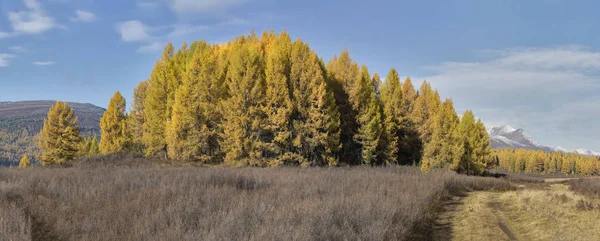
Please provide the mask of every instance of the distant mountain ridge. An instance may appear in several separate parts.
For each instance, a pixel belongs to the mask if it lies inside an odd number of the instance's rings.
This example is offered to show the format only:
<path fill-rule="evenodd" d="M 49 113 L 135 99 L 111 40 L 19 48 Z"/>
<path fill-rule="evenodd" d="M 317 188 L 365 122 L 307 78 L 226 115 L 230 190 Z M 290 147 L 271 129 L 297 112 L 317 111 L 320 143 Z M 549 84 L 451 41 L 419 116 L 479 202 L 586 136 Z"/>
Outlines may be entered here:
<path fill-rule="evenodd" d="M 555 152 L 576 153 L 584 155 L 589 155 L 600 156 L 600 153 L 585 149 L 578 149 L 574 151 L 571 151 L 565 148 L 558 146 L 547 146 L 535 140 L 535 139 L 522 129 L 516 129 L 507 125 L 500 126 L 489 128 L 488 131 L 491 147 L 495 149 L 508 148 L 512 148 L 532 150 L 539 150 L 547 152 Z"/>
<path fill-rule="evenodd" d="M 23 154 L 32 155 L 37 152 L 37 141 L 35 137 L 43 127 L 43 123 L 49 109 L 57 101 L 45 100 L 34 101 L 0 102 L 0 165 L 13 164 L 17 163 Z M 82 135 L 91 135 L 99 133 L 100 129 L 99 125 L 100 119 L 105 111 L 105 109 L 92 104 L 68 102 L 69 106 L 74 109 L 75 114 L 78 118 L 81 129 Z"/>

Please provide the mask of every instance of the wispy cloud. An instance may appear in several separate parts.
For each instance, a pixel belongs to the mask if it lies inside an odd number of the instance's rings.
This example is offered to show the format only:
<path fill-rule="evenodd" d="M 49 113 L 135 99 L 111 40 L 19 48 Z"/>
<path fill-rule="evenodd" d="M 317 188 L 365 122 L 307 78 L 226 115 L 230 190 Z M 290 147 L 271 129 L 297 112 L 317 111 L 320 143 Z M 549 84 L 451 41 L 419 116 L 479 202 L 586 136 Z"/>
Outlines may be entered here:
<path fill-rule="evenodd" d="M 116 24 L 116 29 L 120 36 L 123 42 L 137 42 L 144 43 L 137 50 L 138 53 L 147 53 L 160 51 L 162 48 L 161 42 L 167 42 L 172 38 L 180 37 L 184 36 L 208 29 L 210 27 L 206 25 L 180 24 L 153 26 L 149 26 L 138 20 L 131 20 L 129 21 L 123 22 Z"/>
<path fill-rule="evenodd" d="M 96 20 L 97 20 L 97 18 L 95 14 L 91 12 L 82 10 L 76 10 L 75 13 L 76 17 L 72 17 L 69 19 L 73 22 L 92 22 Z"/>
<path fill-rule="evenodd" d="M 37 61 L 32 63 L 35 65 L 40 66 L 44 66 L 55 65 L 56 63 L 52 61 Z"/>
<path fill-rule="evenodd" d="M 3 53 L 0 53 L 0 67 L 5 67 L 9 66 L 9 61 L 7 60 L 16 56 L 12 54 Z"/>
<path fill-rule="evenodd" d="M 600 114 L 596 107 L 600 106 L 600 98 L 590 98 L 600 92 L 600 52 L 592 51 L 580 46 L 560 46 L 547 48 L 518 48 L 490 51 L 494 55 L 489 59 L 481 61 L 459 62 L 448 62 L 424 68 L 436 73 L 426 78 L 439 89 L 442 95 L 453 97 L 458 110 L 471 109 L 487 123 L 498 123 L 515 125 L 530 130 L 534 134 L 547 138 L 549 144 L 567 146 L 571 148 L 580 147 L 574 142 L 583 143 L 586 136 L 600 136 L 600 129 L 590 132 L 590 120 L 600 120 Z M 575 137 L 570 141 L 563 138 L 568 132 Z M 586 144 L 600 146 L 600 141 L 595 140 Z M 586 148 L 595 149 L 591 146 Z"/>
<path fill-rule="evenodd" d="M 8 19 L 13 30 L 13 33 L 8 33 L 8 35 L 29 34 L 40 34 L 48 31 L 52 29 L 62 27 L 62 26 L 57 23 L 55 19 L 46 14 L 41 5 L 38 1 L 34 0 L 25 0 L 25 5 L 28 10 L 22 11 L 8 12 Z"/>
<path fill-rule="evenodd" d="M 0 39 L 12 37 L 16 36 L 16 34 L 15 33 L 1 32 L 0 30 Z"/>
<path fill-rule="evenodd" d="M 197 25 L 183 24 L 173 25 L 173 31 L 171 31 L 168 35 L 169 38 L 178 37 L 187 35 L 201 31 L 203 31 L 209 29 L 209 26 L 203 25 Z"/>
<path fill-rule="evenodd" d="M 163 44 L 162 44 L 158 42 L 152 42 L 152 43 L 139 47 L 137 50 L 138 53 L 152 53 L 160 51 L 163 47 Z"/>
<path fill-rule="evenodd" d="M 121 37 L 122 41 L 127 42 L 137 42 L 146 40 L 151 37 L 148 33 L 148 27 L 138 20 L 129 21 L 118 23 L 116 27 Z"/>
<path fill-rule="evenodd" d="M 200 1 L 196 0 L 167 0 L 169 5 L 175 12 L 179 14 L 200 13 L 205 13 L 207 12 L 224 10 L 231 7 L 244 3 L 247 0 L 204 0 Z"/>
<path fill-rule="evenodd" d="M 22 53 L 27 51 L 24 47 L 20 46 L 11 46 L 9 49 L 13 51 L 13 52 Z"/>
<path fill-rule="evenodd" d="M 147 9 L 153 9 L 159 6 L 160 4 L 160 2 L 158 1 L 135 1 L 135 3 L 138 8 Z"/>

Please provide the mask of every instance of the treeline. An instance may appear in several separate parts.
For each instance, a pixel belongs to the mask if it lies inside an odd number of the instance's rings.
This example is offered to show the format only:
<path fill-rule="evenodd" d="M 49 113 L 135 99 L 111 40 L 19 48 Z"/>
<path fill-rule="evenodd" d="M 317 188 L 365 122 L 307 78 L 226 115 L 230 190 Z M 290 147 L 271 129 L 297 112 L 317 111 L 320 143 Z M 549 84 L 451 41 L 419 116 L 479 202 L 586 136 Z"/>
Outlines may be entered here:
<path fill-rule="evenodd" d="M 25 129 L 19 131 L 15 131 L 0 129 L 0 160 L 9 164 L 15 160 L 19 160 L 21 156 L 27 153 L 37 153 L 39 150 L 30 144 L 35 142 L 36 137 L 32 135 Z"/>
<path fill-rule="evenodd" d="M 424 172 L 434 168 L 448 168 L 461 173 L 482 174 L 491 158 L 487 133 L 482 122 L 476 119 L 471 111 L 467 111 L 459 118 L 450 99 L 442 100 L 437 92 L 425 80 L 417 92 L 409 77 L 402 83 L 396 70 L 392 68 L 383 81 L 376 72 L 372 77 L 366 66 L 358 66 L 346 50 L 326 63 L 302 40 L 292 41 L 287 33 L 264 32 L 261 37 L 253 33 L 222 44 L 209 44 L 204 41 L 195 41 L 189 47 L 186 43 L 177 51 L 168 43 L 147 81 L 141 82 L 134 92 L 132 110 L 126 115 L 125 101 L 117 91 L 101 121 L 100 153 L 108 153 L 131 149 L 142 151 L 146 156 L 160 156 L 174 160 L 238 166 L 265 166 L 298 165 L 303 166 L 420 164 Z"/>
<path fill-rule="evenodd" d="M 600 174 L 600 161 L 599 157 L 582 155 L 580 154 L 559 152 L 549 153 L 541 151 L 518 149 L 501 149 L 494 151 L 495 164 L 501 168 L 513 172 L 542 173 L 559 173 L 578 175 L 593 175 Z"/>

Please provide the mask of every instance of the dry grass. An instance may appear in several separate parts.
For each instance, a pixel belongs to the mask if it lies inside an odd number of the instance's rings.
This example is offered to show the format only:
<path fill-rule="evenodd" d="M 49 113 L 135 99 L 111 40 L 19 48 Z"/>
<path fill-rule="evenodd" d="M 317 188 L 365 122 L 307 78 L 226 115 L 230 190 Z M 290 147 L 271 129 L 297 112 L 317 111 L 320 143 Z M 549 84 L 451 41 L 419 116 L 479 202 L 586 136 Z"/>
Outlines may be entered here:
<path fill-rule="evenodd" d="M 600 240 L 600 226 L 597 222 L 600 218 L 599 200 L 582 196 L 568 190 L 568 186 L 561 184 L 551 184 L 545 189 L 523 189 L 501 193 L 483 192 L 473 193 L 463 200 L 463 204 L 455 216 L 453 230 L 454 240 L 596 240 Z"/>
<path fill-rule="evenodd" d="M 549 183 L 556 182 L 561 182 L 577 178 L 580 178 L 580 176 L 569 175 L 561 173 L 550 173 L 546 174 L 534 173 L 519 173 L 509 172 L 505 170 L 497 169 L 493 169 L 488 171 L 488 175 L 496 177 L 504 178 L 512 182 L 521 183 L 540 183 L 549 182 Z"/>
<path fill-rule="evenodd" d="M 127 166 L 117 168 L 94 164 L 71 168 L 0 169 L 0 201 L 18 207 L 10 210 L 24 210 L 28 215 L 17 214 L 9 225 L 27 226 L 27 219 L 31 217 L 31 235 L 34 240 L 403 240 L 427 237 L 427 228 L 436 215 L 436 209 L 441 202 L 452 195 L 471 190 L 511 190 L 515 188 L 506 181 L 489 178 L 465 177 L 444 170 L 422 175 L 416 168 L 404 167 L 382 168 L 353 168 L 309 169 L 290 168 L 276 169 L 240 169 L 218 168 Z"/>
<path fill-rule="evenodd" d="M 4 200 L 0 199 L 0 240 L 7 240 L 16 241 L 27 240 L 31 240 L 31 228 L 30 221 L 24 210 L 13 203 L 7 202 Z M 0 188 L 6 184 L 0 183 Z M 0 193 L 2 190 L 0 189 Z"/>
<path fill-rule="evenodd" d="M 594 197 L 599 197 L 600 199 L 600 178 L 598 177 L 595 177 L 591 178 L 584 178 L 575 180 L 571 180 L 566 183 L 570 186 L 570 190 L 579 193 L 583 195 Z"/>

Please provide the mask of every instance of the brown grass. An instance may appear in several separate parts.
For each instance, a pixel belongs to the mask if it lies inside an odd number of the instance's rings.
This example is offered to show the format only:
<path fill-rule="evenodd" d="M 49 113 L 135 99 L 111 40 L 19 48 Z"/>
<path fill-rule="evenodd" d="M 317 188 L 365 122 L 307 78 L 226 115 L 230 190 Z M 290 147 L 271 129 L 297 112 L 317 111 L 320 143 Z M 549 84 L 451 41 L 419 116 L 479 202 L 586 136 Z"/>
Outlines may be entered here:
<path fill-rule="evenodd" d="M 4 212 L 17 212 L 9 215 L 8 224 L 17 227 L 31 227 L 31 237 L 35 240 L 402 240 L 426 237 L 428 227 L 436 214 L 436 209 L 441 201 L 453 195 L 472 190 L 514 190 L 506 180 L 462 176 L 446 171 L 437 171 L 422 175 L 417 168 L 405 167 L 377 168 L 316 168 L 312 169 L 286 168 L 281 169 L 169 167 L 160 167 L 127 165 L 117 168 L 94 164 L 71 168 L 0 169 L 0 203 L 10 204 L 12 208 L 0 208 Z M 29 230 L 15 233 L 14 240 L 29 235 Z"/>
<path fill-rule="evenodd" d="M 28 217 L 25 213 L 23 209 L 19 207 L 15 204 L 0 199 L 0 240 L 9 240 L 16 241 L 27 240 L 31 240 L 31 226 L 30 221 Z M 0 188 L 4 185 L 0 184 Z M 0 190 L 1 193 L 4 190 Z"/>
<path fill-rule="evenodd" d="M 579 193 L 583 195 L 594 197 L 600 197 L 600 178 L 596 177 L 592 177 L 594 178 L 585 178 L 573 180 L 568 181 L 567 183 L 569 186 L 570 190 Z"/>
<path fill-rule="evenodd" d="M 562 182 L 567 181 L 573 179 L 579 178 L 582 176 L 571 175 L 560 173 L 515 173 L 500 169 L 492 169 L 487 172 L 488 176 L 492 176 L 506 179 L 512 182 L 519 183 L 540 183 L 551 182 L 549 183 L 558 182 Z"/>
<path fill-rule="evenodd" d="M 598 207 L 600 200 L 586 197 L 569 191 L 567 186 L 563 184 L 549 184 L 545 189 L 522 189 L 500 193 L 496 192 L 478 192 L 470 193 L 456 212 L 452 221 L 453 240 L 596 240 L 600 240 L 600 226 L 597 222 L 600 218 L 600 213 Z"/>

